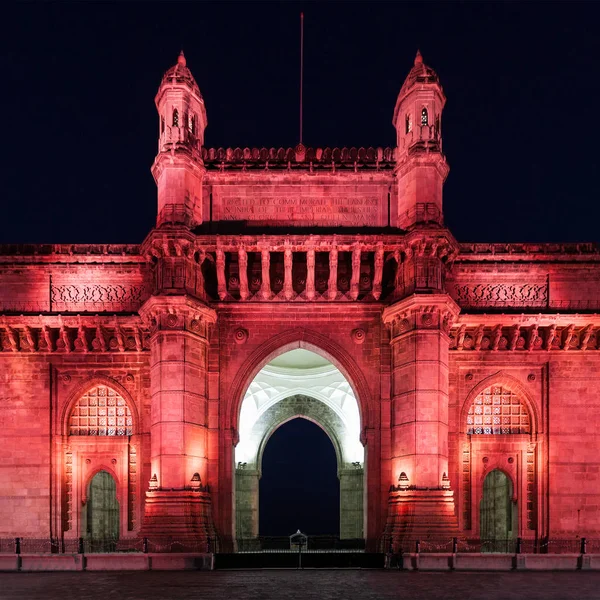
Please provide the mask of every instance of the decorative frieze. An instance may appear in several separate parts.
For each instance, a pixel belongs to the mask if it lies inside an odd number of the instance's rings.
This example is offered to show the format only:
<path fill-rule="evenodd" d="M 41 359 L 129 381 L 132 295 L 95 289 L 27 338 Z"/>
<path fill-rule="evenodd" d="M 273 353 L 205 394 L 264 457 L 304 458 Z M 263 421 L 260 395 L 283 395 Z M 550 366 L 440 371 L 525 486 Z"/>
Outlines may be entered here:
<path fill-rule="evenodd" d="M 50 289 L 51 304 L 50 311 L 55 312 L 75 312 L 136 311 L 150 294 L 145 284 L 56 284 L 52 283 Z"/>
<path fill-rule="evenodd" d="M 524 284 L 520 283 L 475 283 L 459 285 L 451 290 L 451 294 L 457 303 L 463 308 L 482 307 L 546 307 L 548 303 L 548 283 L 542 283 Z"/>
<path fill-rule="evenodd" d="M 500 324 L 492 326 L 480 324 L 468 326 L 464 323 L 453 329 L 450 334 L 450 349 L 460 351 L 489 351 L 493 352 L 514 351 L 534 352 L 539 351 L 571 351 L 576 350 L 585 351 L 600 350 L 600 322 L 583 324 L 567 324 L 560 326 L 553 324 L 543 326 L 536 323 L 528 325 L 513 324 L 504 326 Z"/>

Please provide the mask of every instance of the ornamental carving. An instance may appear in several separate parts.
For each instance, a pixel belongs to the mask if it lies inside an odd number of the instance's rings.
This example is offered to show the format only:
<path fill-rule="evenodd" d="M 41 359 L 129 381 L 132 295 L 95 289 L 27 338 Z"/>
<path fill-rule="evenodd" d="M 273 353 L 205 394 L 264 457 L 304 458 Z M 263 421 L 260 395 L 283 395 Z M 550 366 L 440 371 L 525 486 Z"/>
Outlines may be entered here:
<path fill-rule="evenodd" d="M 498 284 L 488 284 L 460 285 L 455 288 L 455 298 L 458 304 L 462 306 L 482 305 L 515 306 L 546 306 L 548 298 L 548 287 L 546 283 L 536 284 L 510 284 L 500 283 Z"/>
<path fill-rule="evenodd" d="M 53 284 L 51 288 L 51 302 L 53 306 L 64 305 L 63 310 L 76 309 L 80 310 L 82 305 L 93 304 L 93 310 L 103 310 L 103 305 L 107 305 L 106 310 L 114 310 L 114 304 L 133 307 L 139 307 L 148 295 L 146 286 L 142 284 Z"/>
<path fill-rule="evenodd" d="M 365 330 L 361 328 L 356 328 L 358 329 L 354 329 L 351 333 L 352 340 L 357 344 L 363 344 L 365 340 L 366 336 L 366 334 Z"/>
<path fill-rule="evenodd" d="M 247 341 L 249 335 L 247 330 L 243 328 L 237 328 L 234 334 L 234 337 L 235 343 L 240 345 L 243 344 Z"/>

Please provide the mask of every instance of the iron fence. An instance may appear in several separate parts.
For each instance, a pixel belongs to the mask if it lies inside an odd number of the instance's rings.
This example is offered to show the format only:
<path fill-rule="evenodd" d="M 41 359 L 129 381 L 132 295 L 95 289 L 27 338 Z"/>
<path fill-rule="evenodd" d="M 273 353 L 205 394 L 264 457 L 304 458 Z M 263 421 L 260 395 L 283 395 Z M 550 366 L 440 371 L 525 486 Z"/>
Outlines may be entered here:
<path fill-rule="evenodd" d="M 97 539 L 87 538 L 30 538 L 16 537 L 14 538 L 0 538 L 0 554 L 82 554 L 105 553 L 212 553 L 218 551 L 218 542 L 216 538 L 202 539 L 178 539 L 126 538 L 114 538 L 110 537 Z"/>
<path fill-rule="evenodd" d="M 302 546 L 302 552 L 364 552 L 366 548 L 366 543 L 364 539 L 342 539 L 337 536 L 330 536 L 324 535 L 312 536 L 308 535 L 306 544 Z M 238 538 L 236 542 L 237 552 L 258 552 L 281 553 L 298 552 L 298 545 L 292 544 L 289 536 L 261 536 L 253 538 Z"/>
<path fill-rule="evenodd" d="M 389 554 L 400 554 L 413 553 L 417 554 L 438 553 L 451 553 L 455 554 L 478 553 L 523 554 L 585 554 L 600 553 L 600 539 L 589 539 L 585 537 L 575 538 L 528 538 L 494 539 L 464 538 L 427 538 L 421 539 L 384 536 L 378 546 L 379 551 Z"/>
<path fill-rule="evenodd" d="M 423 554 L 446 553 L 460 554 L 477 553 L 530 554 L 600 554 L 600 538 L 536 538 L 486 539 L 457 537 L 451 538 L 402 538 L 398 536 L 384 536 L 376 540 L 354 539 L 341 539 L 337 536 L 308 536 L 306 543 L 300 550 L 304 553 L 344 553 Z M 219 553 L 222 549 L 217 538 L 122 538 L 91 539 L 87 538 L 35 538 L 13 537 L 0 539 L 0 554 L 81 554 L 104 553 Z M 291 543 L 288 536 L 262 536 L 253 538 L 237 538 L 231 546 L 236 553 L 275 553 L 279 554 L 298 553 L 299 547 Z"/>

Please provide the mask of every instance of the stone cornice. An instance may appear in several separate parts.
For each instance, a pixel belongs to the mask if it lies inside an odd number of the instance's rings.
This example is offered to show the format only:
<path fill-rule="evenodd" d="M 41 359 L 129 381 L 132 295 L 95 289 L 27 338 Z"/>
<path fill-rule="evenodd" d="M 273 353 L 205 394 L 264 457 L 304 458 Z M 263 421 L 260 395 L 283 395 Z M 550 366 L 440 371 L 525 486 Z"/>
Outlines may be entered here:
<path fill-rule="evenodd" d="M 460 352 L 499 351 L 587 351 L 600 350 L 600 315 L 532 315 L 528 316 L 492 315 L 479 316 L 471 315 L 461 315 L 450 333 L 450 349 Z"/>
<path fill-rule="evenodd" d="M 202 148 L 202 158 L 207 168 L 213 171 L 225 172 L 230 171 L 294 171 L 321 171 L 334 172 L 338 170 L 357 172 L 367 170 L 371 171 L 390 170 L 394 165 L 394 148 L 306 148 L 301 144 L 294 148 Z"/>
<path fill-rule="evenodd" d="M 457 267 L 471 263 L 490 262 L 600 262 L 600 246 L 594 243 L 460 243 L 459 248 L 459 254 L 457 258 Z"/>
<path fill-rule="evenodd" d="M 138 316 L 121 317 L 111 316 L 102 317 L 96 316 L 21 316 L 1 316 L 0 321 L 0 353 L 40 353 L 141 352 L 149 349 L 149 337 Z"/>

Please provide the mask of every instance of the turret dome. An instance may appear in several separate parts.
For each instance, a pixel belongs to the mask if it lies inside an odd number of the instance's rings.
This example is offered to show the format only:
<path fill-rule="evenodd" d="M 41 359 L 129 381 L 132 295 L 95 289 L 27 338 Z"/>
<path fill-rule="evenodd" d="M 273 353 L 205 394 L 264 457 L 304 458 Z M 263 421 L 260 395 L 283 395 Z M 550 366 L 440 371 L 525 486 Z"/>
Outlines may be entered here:
<path fill-rule="evenodd" d="M 188 67 L 184 53 L 181 50 L 176 64 L 168 69 L 163 76 L 161 83 L 161 86 L 171 83 L 186 84 L 190 87 L 195 94 L 202 98 L 199 87 L 196 81 Z"/>
<path fill-rule="evenodd" d="M 431 84 L 436 84 L 441 87 L 438 75 L 435 70 L 428 66 L 423 62 L 423 58 L 419 50 L 417 52 L 413 66 L 405 80 L 398 96 L 401 97 L 411 89 L 416 83 Z"/>

